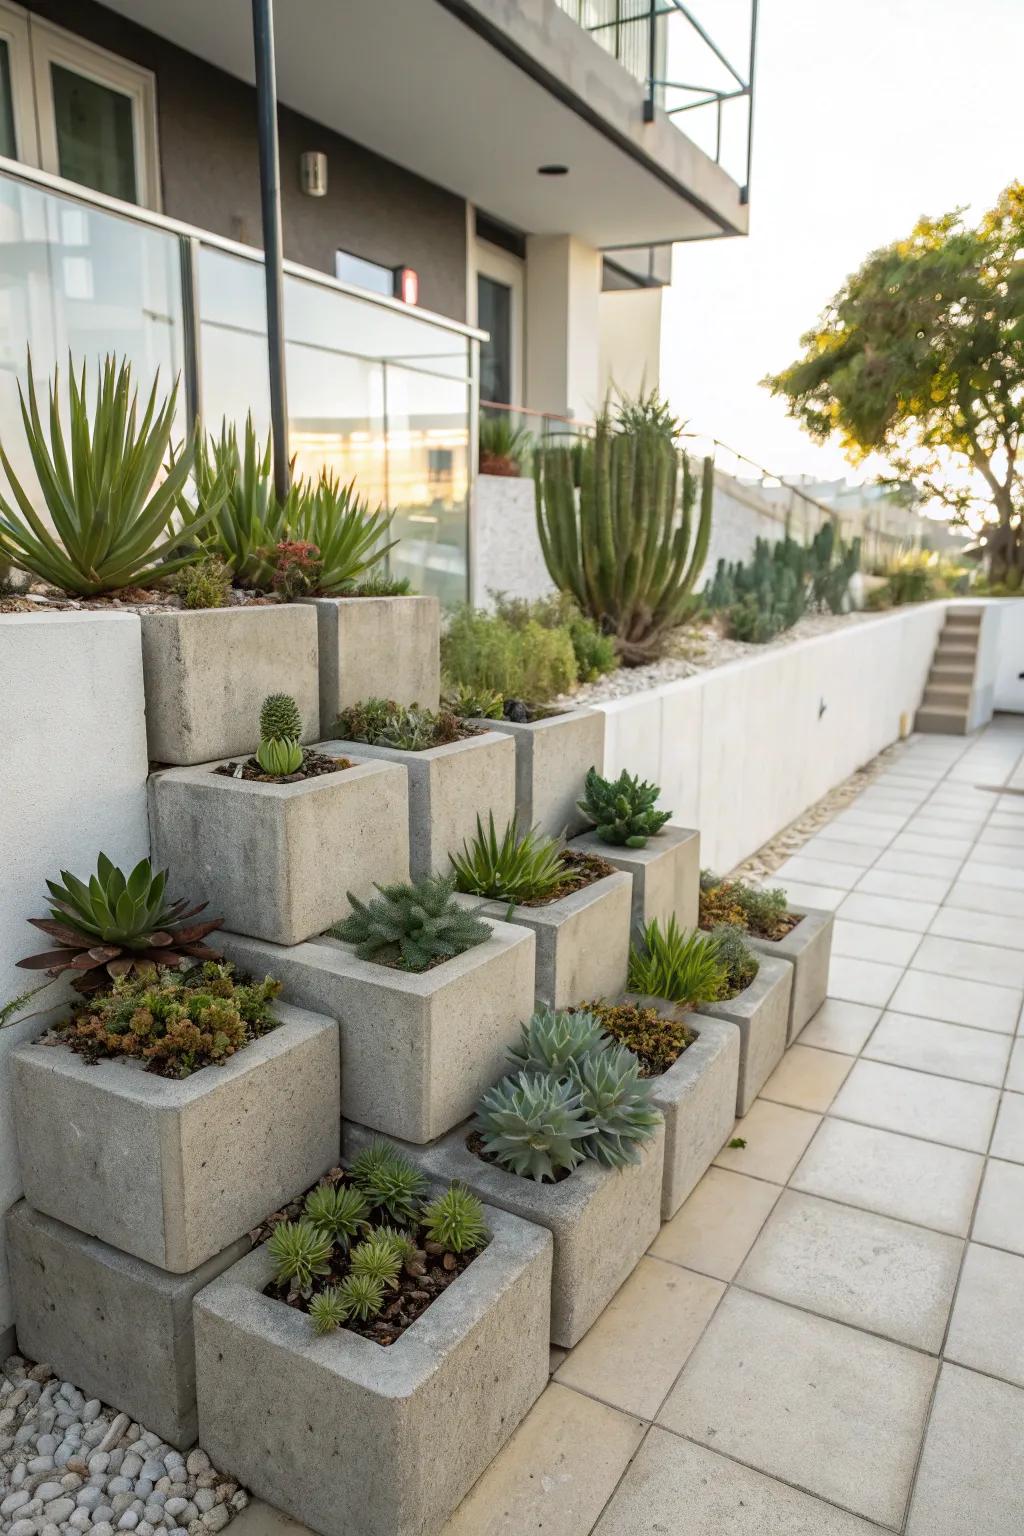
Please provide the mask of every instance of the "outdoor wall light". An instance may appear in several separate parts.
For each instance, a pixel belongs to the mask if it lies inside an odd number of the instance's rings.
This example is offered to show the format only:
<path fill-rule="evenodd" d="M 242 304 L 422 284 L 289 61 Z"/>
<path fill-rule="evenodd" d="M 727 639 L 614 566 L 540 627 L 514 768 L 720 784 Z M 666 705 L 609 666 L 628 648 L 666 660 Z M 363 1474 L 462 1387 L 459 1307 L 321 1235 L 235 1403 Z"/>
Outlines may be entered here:
<path fill-rule="evenodd" d="M 322 152 L 306 152 L 300 155 L 300 180 L 302 193 L 314 197 L 326 196 L 327 189 L 327 155 Z"/>
<path fill-rule="evenodd" d="M 566 165 L 558 163 L 553 163 L 538 166 L 538 174 L 546 176 L 558 176 L 567 175 L 570 168 Z"/>

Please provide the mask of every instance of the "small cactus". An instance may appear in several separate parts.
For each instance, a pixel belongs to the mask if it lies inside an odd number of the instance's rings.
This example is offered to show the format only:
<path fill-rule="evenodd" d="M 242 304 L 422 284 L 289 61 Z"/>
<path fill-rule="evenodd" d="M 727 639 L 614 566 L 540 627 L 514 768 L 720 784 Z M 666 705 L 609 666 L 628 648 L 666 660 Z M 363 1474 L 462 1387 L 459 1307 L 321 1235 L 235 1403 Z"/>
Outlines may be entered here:
<path fill-rule="evenodd" d="M 657 835 L 673 813 L 653 809 L 661 791 L 659 787 L 630 775 L 624 770 L 616 780 L 610 781 L 598 774 L 596 768 L 591 767 L 586 774 L 584 798 L 578 802 L 579 809 L 594 823 L 597 837 L 611 845 L 643 848 L 649 837 Z"/>
<path fill-rule="evenodd" d="M 266 696 L 260 712 L 260 736 L 263 741 L 272 739 L 298 741 L 302 732 L 302 722 L 300 712 L 293 697 L 279 693 Z"/>

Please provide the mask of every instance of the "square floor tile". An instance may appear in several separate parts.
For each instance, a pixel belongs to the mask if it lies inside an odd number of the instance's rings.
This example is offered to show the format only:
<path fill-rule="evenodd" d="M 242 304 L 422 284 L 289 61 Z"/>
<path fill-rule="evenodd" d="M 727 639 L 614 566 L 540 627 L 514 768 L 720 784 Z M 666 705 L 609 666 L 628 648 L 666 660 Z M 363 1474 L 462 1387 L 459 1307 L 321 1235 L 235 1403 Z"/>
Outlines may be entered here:
<path fill-rule="evenodd" d="M 869 893 L 901 899 L 941 902 L 951 885 L 951 877 L 938 877 L 931 875 L 902 873 L 884 869 L 877 864 L 862 874 L 856 888 L 858 894 Z"/>
<path fill-rule="evenodd" d="M 836 909 L 840 917 L 857 921 L 923 933 L 934 918 L 938 910 L 938 904 L 933 902 L 923 902 L 859 892 L 854 889 Z"/>
<path fill-rule="evenodd" d="M 939 878 L 948 881 L 958 874 L 962 858 L 935 854 L 927 854 L 891 848 L 882 853 L 874 868 L 880 871 Z"/>
<path fill-rule="evenodd" d="M 1024 1094 L 1024 1036 L 1015 1041 L 1012 1048 L 1009 1068 L 1004 1086 L 1008 1090 Z"/>
<path fill-rule="evenodd" d="M 832 954 L 852 958 L 875 960 L 903 967 L 907 964 L 920 942 L 920 936 L 911 932 L 870 923 L 856 922 L 837 916 L 833 929 Z"/>
<path fill-rule="evenodd" d="M 638 1420 L 552 1382 L 442 1530 L 441 1536 L 525 1536 L 526 1532 L 542 1531 L 560 1536 L 587 1536 L 642 1438 L 645 1426 Z"/>
<path fill-rule="evenodd" d="M 724 1281 L 731 1281 L 781 1192 L 781 1186 L 711 1166 L 681 1208 L 662 1228 L 649 1251 L 659 1259 L 677 1264 Z"/>
<path fill-rule="evenodd" d="M 845 821 L 841 819 L 834 819 L 823 829 L 832 841 L 850 843 L 861 848 L 875 850 L 876 854 L 888 847 L 894 835 L 894 831 L 865 826 L 861 821 Z"/>
<path fill-rule="evenodd" d="M 978 817 L 965 820 L 951 817 L 945 809 L 932 808 L 929 814 L 921 812 L 908 821 L 904 829 L 905 832 L 952 843 L 967 840 L 972 842 L 983 823 Z"/>
<path fill-rule="evenodd" d="M 979 1155 L 883 1130 L 826 1117 L 789 1182 L 792 1188 L 964 1238 L 968 1233 L 984 1162 Z"/>
<path fill-rule="evenodd" d="M 835 1053 L 811 1048 L 801 1042 L 790 1047 L 761 1090 L 761 1098 L 812 1111 L 825 1112 L 853 1064 L 852 1059 Z"/>
<path fill-rule="evenodd" d="M 890 999 L 890 1007 L 894 1010 L 999 1033 L 1013 1034 L 1021 1007 L 1022 994 L 1020 990 L 931 972 L 911 967 L 906 973 Z"/>
<path fill-rule="evenodd" d="M 1011 1045 L 1010 1036 L 890 1011 L 883 1015 L 864 1051 L 864 1056 L 869 1059 L 997 1088 L 1002 1087 Z"/>
<path fill-rule="evenodd" d="M 832 1113 L 839 1117 L 977 1152 L 986 1152 L 999 1098 L 997 1090 L 861 1059 L 856 1063 L 833 1104 Z"/>
<path fill-rule="evenodd" d="M 976 1242 L 1024 1255 L 1024 1166 L 992 1159 L 988 1160 L 973 1226 L 973 1237 Z"/>
<path fill-rule="evenodd" d="M 959 862 L 968 855 L 973 845 L 972 839 L 941 838 L 910 832 L 902 832 L 890 844 L 892 851 L 904 853 L 920 853 L 927 857 L 938 856 L 949 859 L 955 858 Z"/>
<path fill-rule="evenodd" d="M 971 858 L 965 863 L 961 872 L 961 879 L 966 882 L 1010 889 L 1024 894 L 1024 871 L 1017 860 L 1012 866 L 1005 866 L 978 858 Z"/>
<path fill-rule="evenodd" d="M 1024 923 L 1016 916 L 966 910 L 962 908 L 943 906 L 936 915 L 929 930 L 930 934 L 1024 951 Z"/>
<path fill-rule="evenodd" d="M 1007 889 L 993 889 L 990 885 L 969 880 L 962 875 L 953 885 L 944 903 L 947 907 L 1019 918 L 1024 916 L 1024 891 L 1015 891 Z"/>
<path fill-rule="evenodd" d="M 880 1015 L 881 1008 L 837 999 L 826 999 L 799 1036 L 800 1043 L 856 1056 L 865 1043 Z"/>
<path fill-rule="evenodd" d="M 947 1363 L 942 1367 L 911 1506 L 906 1536 L 1020 1536 L 1024 1523 L 1021 1489 L 1024 1485 L 1024 1391 Z"/>
<path fill-rule="evenodd" d="M 571 1350 L 554 1375 L 559 1383 L 580 1390 L 625 1412 L 646 1419 L 652 1419 L 714 1311 L 726 1288 L 721 1281 L 645 1256 L 581 1341 Z"/>
<path fill-rule="evenodd" d="M 945 935 L 928 934 L 924 938 L 912 962 L 912 968 L 970 980 L 975 980 L 1021 990 L 1024 986 L 1024 951 Z"/>
<path fill-rule="evenodd" d="M 715 1160 L 715 1165 L 784 1185 L 794 1169 L 820 1122 L 820 1115 L 758 1099 L 745 1117 L 735 1124 L 733 1139 L 743 1139 L 747 1144 L 741 1148 L 723 1147 Z"/>
<path fill-rule="evenodd" d="M 1024 1164 L 1024 1094 L 1006 1091 L 1002 1096 L 991 1147 L 991 1156 Z"/>
<path fill-rule="evenodd" d="M 596 1528 L 593 1536 L 651 1536 L 655 1533 L 684 1536 L 873 1536 L 880 1528 L 753 1470 L 656 1427 L 648 1435 Z"/>
<path fill-rule="evenodd" d="M 782 888 L 786 893 L 790 905 L 797 908 L 813 907 L 821 910 L 834 911 L 849 893 L 846 887 L 820 885 L 773 876 L 769 882 L 771 886 Z"/>
<path fill-rule="evenodd" d="M 974 850 L 970 860 L 965 867 L 965 879 L 974 864 L 981 863 L 997 866 L 1006 866 L 1013 870 L 1019 870 L 1024 862 L 1024 852 L 1019 845 L 1003 846 L 979 840 L 974 845 Z"/>
<path fill-rule="evenodd" d="M 935 1354 L 941 1346 L 959 1271 L 963 1242 L 958 1238 L 788 1189 L 781 1197 L 737 1276 L 737 1285 Z"/>
<path fill-rule="evenodd" d="M 835 860 L 809 856 L 803 852 L 785 861 L 776 872 L 779 878 L 796 880 L 829 886 L 851 889 L 863 873 L 863 869 L 855 864 L 846 864 Z"/>
<path fill-rule="evenodd" d="M 903 974 L 902 966 L 832 954 L 828 979 L 828 996 L 870 1005 L 885 1005 Z"/>
<path fill-rule="evenodd" d="M 827 826 L 823 832 L 808 840 L 800 849 L 796 856 L 832 861 L 865 868 L 873 864 L 879 855 L 877 849 L 864 847 L 855 842 L 829 839 Z"/>
<path fill-rule="evenodd" d="M 854 802 L 850 807 L 840 812 L 828 825 L 833 828 L 838 826 L 851 827 L 857 830 L 862 828 L 893 833 L 901 828 L 911 812 L 902 809 L 896 812 L 875 811 L 867 808 L 863 809 Z"/>
<path fill-rule="evenodd" d="M 987 847 L 1024 850 L 1024 828 L 995 826 L 988 823 L 979 836 L 976 845 L 979 851 Z"/>
<path fill-rule="evenodd" d="M 1024 1386 L 1024 1257 L 972 1242 L 968 1245 L 945 1351 L 946 1357 L 960 1364 L 1009 1381 L 1018 1386 Z"/>
<path fill-rule="evenodd" d="M 658 1422 L 690 1438 L 877 1521 L 898 1525 L 902 1518 L 921 1442 L 936 1368 L 934 1359 L 896 1344 L 737 1289 L 729 1290 L 662 1410 Z"/>

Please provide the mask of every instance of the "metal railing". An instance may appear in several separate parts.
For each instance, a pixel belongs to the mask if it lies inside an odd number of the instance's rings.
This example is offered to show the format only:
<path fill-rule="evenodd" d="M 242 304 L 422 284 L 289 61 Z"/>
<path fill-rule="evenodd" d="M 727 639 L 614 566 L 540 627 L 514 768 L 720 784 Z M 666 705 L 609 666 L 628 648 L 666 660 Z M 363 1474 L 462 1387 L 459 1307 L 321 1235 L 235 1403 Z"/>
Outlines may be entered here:
<path fill-rule="evenodd" d="M 759 0 L 748 0 L 749 10 L 741 46 L 744 56 L 738 65 L 729 55 L 737 50 L 721 46 L 695 15 L 692 7 L 681 0 L 556 0 L 563 9 L 646 88 L 644 120 L 652 121 L 658 108 L 671 118 L 693 112 L 697 138 L 708 120 L 714 124 L 707 149 L 717 164 L 723 164 L 725 131 L 730 132 L 739 114 L 741 134 L 736 178 L 741 188 L 741 202 L 749 202 L 752 160 L 756 50 Z"/>

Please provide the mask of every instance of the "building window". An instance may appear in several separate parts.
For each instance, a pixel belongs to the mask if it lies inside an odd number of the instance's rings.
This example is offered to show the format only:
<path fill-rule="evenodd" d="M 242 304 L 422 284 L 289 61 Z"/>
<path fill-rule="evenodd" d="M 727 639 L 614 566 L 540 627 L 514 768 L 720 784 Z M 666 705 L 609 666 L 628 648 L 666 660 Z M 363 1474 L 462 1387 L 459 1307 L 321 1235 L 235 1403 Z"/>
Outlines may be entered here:
<path fill-rule="evenodd" d="M 363 258 L 338 248 L 335 257 L 335 275 L 339 280 L 368 291 L 387 296 L 394 296 L 394 272 L 392 268 Z"/>
<path fill-rule="evenodd" d="M 481 399 L 494 403 L 512 404 L 512 291 L 510 286 L 483 275 L 478 275 L 478 326 L 488 333 L 488 339 L 480 344 L 480 383 Z"/>
<path fill-rule="evenodd" d="M 3 152 L 122 201 L 159 208 L 159 185 L 155 80 L 152 73 L 0 0 L 0 146 L 11 141 L 14 147 Z"/>

